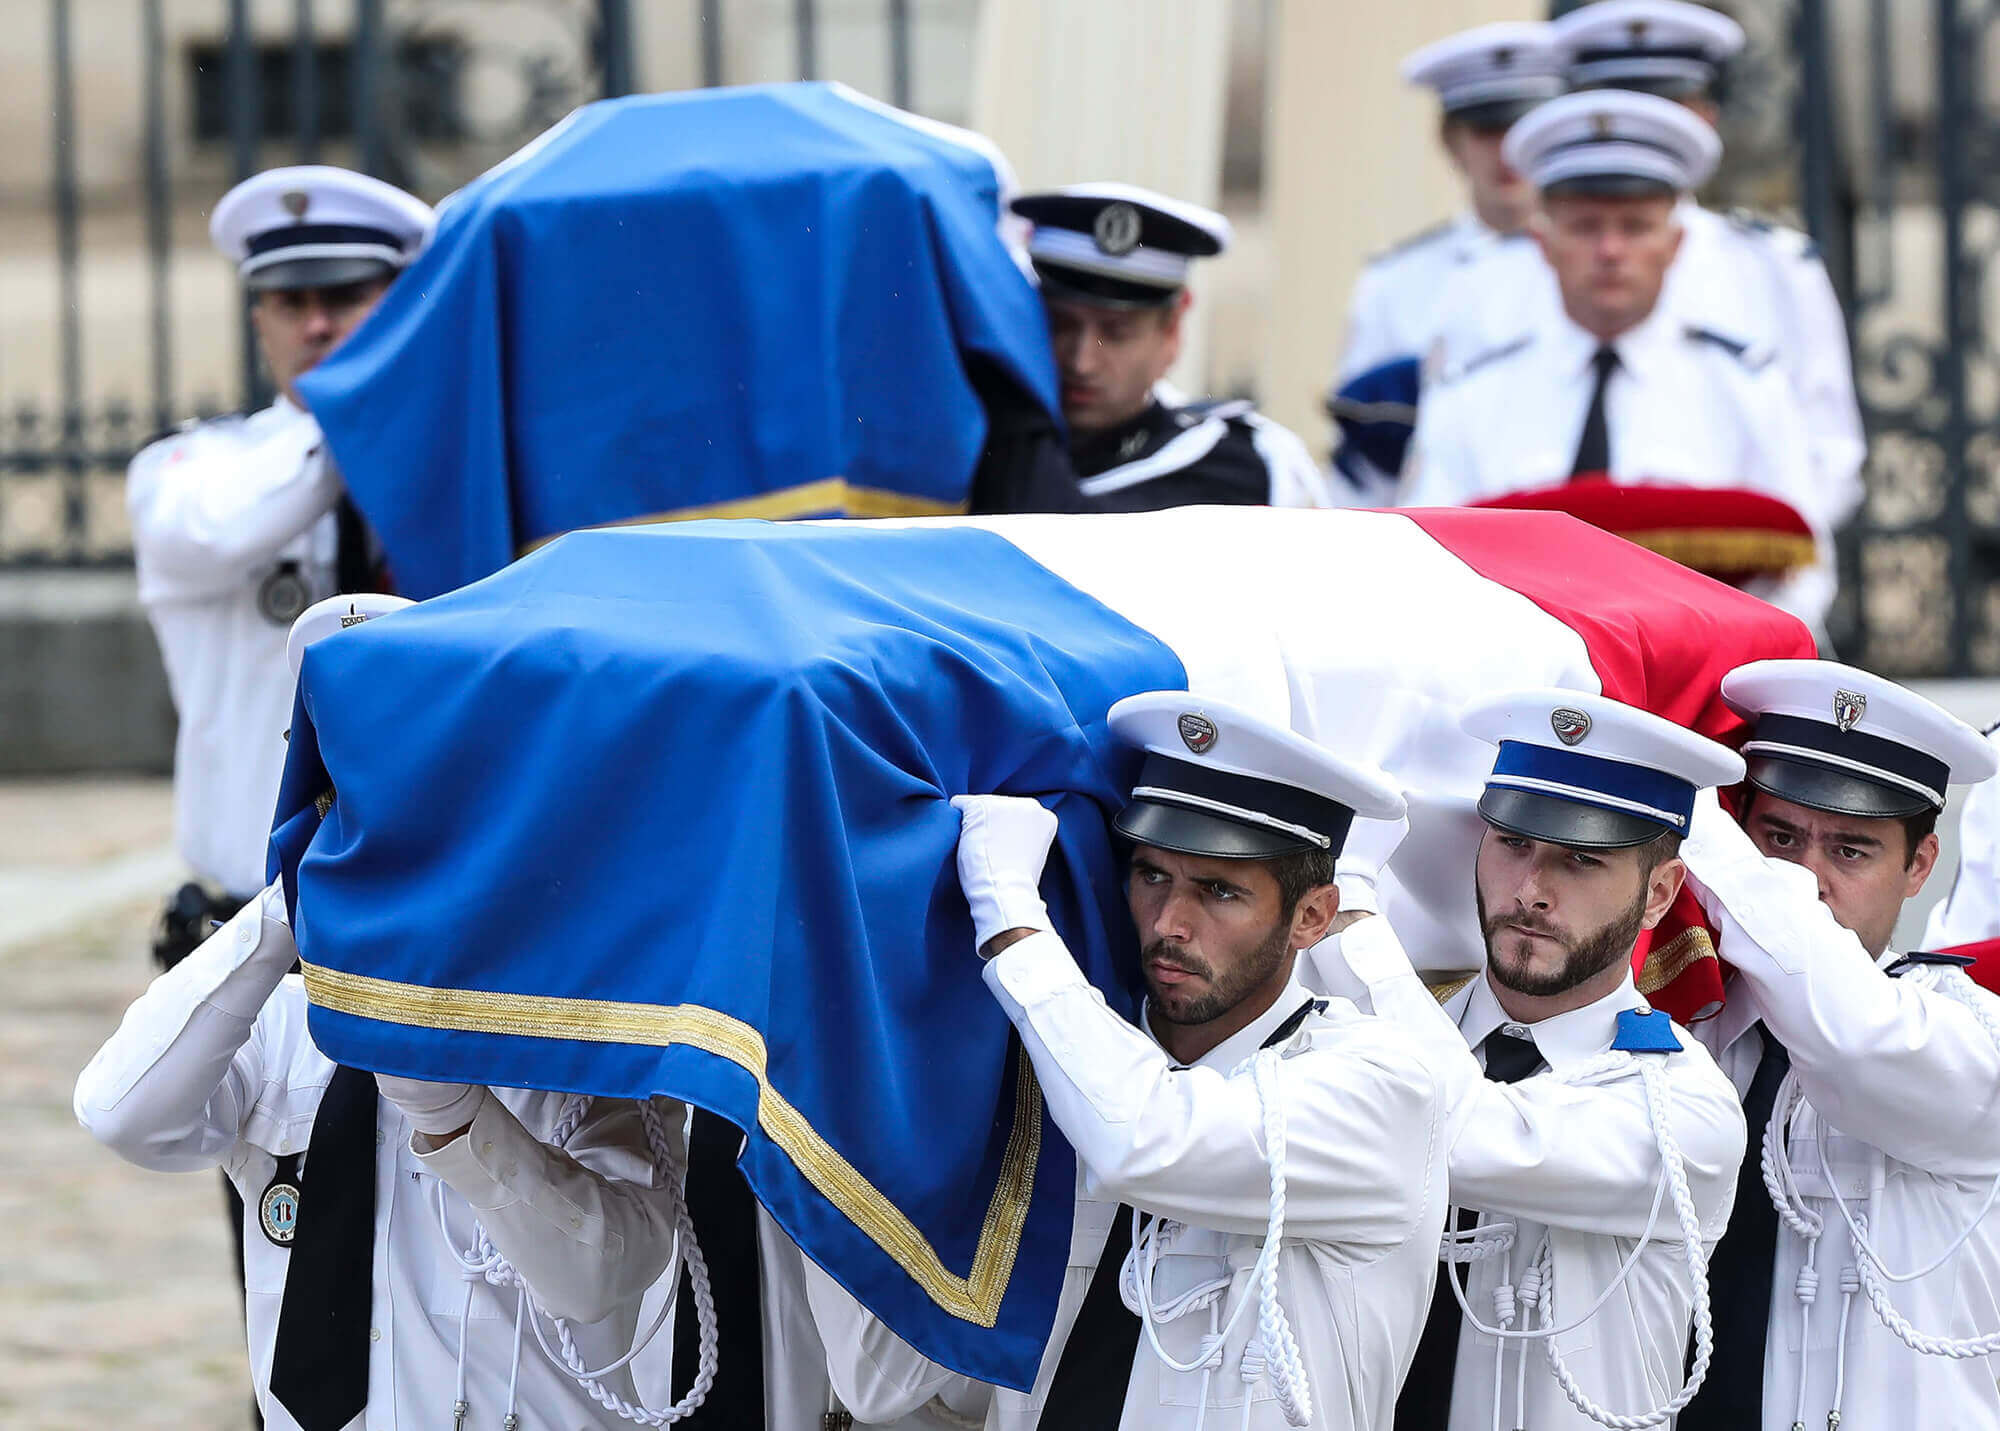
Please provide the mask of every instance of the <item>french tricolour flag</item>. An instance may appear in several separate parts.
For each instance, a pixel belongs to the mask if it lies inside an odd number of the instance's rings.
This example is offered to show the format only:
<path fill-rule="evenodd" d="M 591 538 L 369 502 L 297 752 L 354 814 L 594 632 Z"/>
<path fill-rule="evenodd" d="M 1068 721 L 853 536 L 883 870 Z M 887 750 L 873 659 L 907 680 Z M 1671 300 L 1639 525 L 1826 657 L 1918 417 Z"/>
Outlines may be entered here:
<path fill-rule="evenodd" d="M 1128 792 L 1136 762 L 1107 738 L 1106 711 L 1128 693 L 1174 687 L 1227 699 L 1390 771 L 1410 793 L 1411 833 L 1381 882 L 1385 912 L 1431 971 L 1471 970 L 1480 960 L 1471 893 L 1476 798 L 1493 753 L 1456 724 L 1469 699 L 1520 685 L 1602 691 L 1726 740 L 1737 728 L 1716 687 L 1736 663 L 1812 653 L 1805 627 L 1772 608 L 1564 515 L 1540 512 L 1309 512 L 1224 508 L 1137 515 L 788 524 L 716 521 L 574 533 L 480 582 L 327 638 L 306 652 L 272 854 L 291 898 L 319 1045 L 339 1062 L 419 1077 L 695 1101 L 746 1130 L 742 1168 L 759 1198 L 804 1250 L 923 1352 L 965 1374 L 1019 1388 L 1033 1381 L 1063 1274 L 1075 1169 L 973 959 L 971 920 L 954 876 L 955 794 L 992 791 L 1043 798 L 1061 821 L 1043 892 L 1059 932 L 1115 1007 L 1136 1011 L 1136 959 L 1109 820 Z M 1642 955 L 1641 983 L 1662 1006 L 1690 1015 L 1720 997 L 1719 966 L 1690 931 Z"/>

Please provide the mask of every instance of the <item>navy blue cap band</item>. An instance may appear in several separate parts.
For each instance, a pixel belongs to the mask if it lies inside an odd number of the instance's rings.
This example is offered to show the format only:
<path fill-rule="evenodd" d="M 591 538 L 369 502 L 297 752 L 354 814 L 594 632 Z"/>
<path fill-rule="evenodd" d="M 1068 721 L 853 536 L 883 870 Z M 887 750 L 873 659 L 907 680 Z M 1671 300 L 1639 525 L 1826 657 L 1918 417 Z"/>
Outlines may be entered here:
<path fill-rule="evenodd" d="M 253 257 L 280 249 L 309 245 L 344 244 L 384 246 L 400 252 L 404 246 L 395 235 L 384 229 L 362 225 L 316 224 L 294 224 L 273 229 L 251 236 L 246 242 L 247 256 Z"/>
<path fill-rule="evenodd" d="M 1518 790 L 1631 815 L 1677 832 L 1686 833 L 1697 788 L 1694 784 L 1649 767 L 1516 740 L 1502 740 L 1488 786 Z"/>
<path fill-rule="evenodd" d="M 1947 762 L 1899 742 L 1857 731 L 1841 731 L 1836 724 L 1804 717 L 1767 713 L 1759 716 L 1744 753 L 1818 764 L 1841 773 L 1900 789 L 1916 788 L 1942 807 L 1951 777 Z"/>
<path fill-rule="evenodd" d="M 1134 798 L 1184 806 L 1219 818 L 1264 829 L 1279 829 L 1294 833 L 1302 842 L 1340 853 L 1354 816 L 1351 807 L 1292 785 L 1235 773 L 1149 750 L 1134 790 Z"/>

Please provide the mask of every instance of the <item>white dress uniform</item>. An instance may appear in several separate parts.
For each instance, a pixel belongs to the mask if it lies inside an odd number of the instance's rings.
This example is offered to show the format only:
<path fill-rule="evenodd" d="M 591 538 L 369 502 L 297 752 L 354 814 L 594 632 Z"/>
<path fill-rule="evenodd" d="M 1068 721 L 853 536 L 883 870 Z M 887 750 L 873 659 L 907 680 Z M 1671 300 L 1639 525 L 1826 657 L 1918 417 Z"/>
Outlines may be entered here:
<path fill-rule="evenodd" d="M 1627 973 L 1608 994 L 1529 1025 L 1508 1016 L 1486 972 L 1439 1001 L 1421 982 L 1387 921 L 1372 916 L 1310 953 L 1305 976 L 1314 987 L 1360 990 L 1366 1006 L 1421 1033 L 1447 1056 L 1451 1195 L 1454 1206 L 1479 1213 L 1476 1233 L 1461 1219 L 1456 1241 L 1481 1253 L 1458 1273 L 1476 1322 L 1519 1334 L 1545 1328 L 1584 1396 L 1614 1415 L 1641 1416 L 1667 1405 L 1680 1393 L 1696 1285 L 1647 1080 L 1656 1078 L 1693 1221 L 1705 1251 L 1724 1233 L 1746 1133 L 1734 1090 L 1695 1038 L 1645 1006 Z M 1731 752 L 1657 717 L 1596 695 L 1550 690 L 1499 695 L 1467 710 L 1464 727 L 1500 747 L 1479 811 L 1497 831 L 1583 850 L 1634 846 L 1684 826 L 1697 789 L 1740 777 L 1743 763 Z M 1450 1375 L 1448 1421 L 1436 1397 L 1406 1398 L 1399 1425 L 1481 1431 L 1501 1427 L 1588 1428 L 1597 1423 L 1573 1403 L 1549 1367 L 1547 1335 L 1500 1338 L 1463 1319 L 1449 1369 L 1421 1364 L 1412 1376 Z M 1545 1070 L 1487 1077 L 1496 1035 L 1531 1042 Z M 1431 1319 L 1454 1314 L 1440 1301 Z"/>
<path fill-rule="evenodd" d="M 1824 534 L 1851 518 L 1863 496 L 1861 469 L 1866 453 L 1842 310 L 1816 249 L 1804 234 L 1737 214 L 1721 214 L 1685 199 L 1676 210 L 1684 228 L 1681 248 L 1670 268 L 1658 307 L 1668 325 L 1725 337 L 1748 354 L 1766 355 L 1787 381 L 1801 414 L 1808 480 L 1791 503 Z M 1436 306 L 1441 316 L 1430 352 L 1435 374 L 1449 374 L 1484 355 L 1566 323 L 1554 275 L 1531 238 L 1489 247 L 1445 277 Z"/>
<path fill-rule="evenodd" d="M 1455 275 L 1473 268 L 1493 253 L 1533 247 L 1527 238 L 1506 239 L 1468 210 L 1437 226 L 1410 237 L 1370 259 L 1357 278 L 1349 304 L 1347 338 L 1337 363 L 1335 387 L 1383 363 L 1405 358 L 1425 360 L 1452 326 L 1453 309 L 1440 300 L 1452 289 Z"/>
<path fill-rule="evenodd" d="M 191 426 L 146 447 L 129 466 L 128 493 L 140 598 L 158 639 L 179 719 L 175 763 L 176 846 L 194 872 L 240 902 L 265 884 L 265 846 L 277 794 L 293 692 L 283 659 L 288 625 L 306 606 L 336 590 L 340 482 L 313 417 L 284 396 L 256 414 Z M 265 171 L 235 186 L 219 200 L 211 216 L 210 237 L 252 292 L 331 287 L 392 275 L 415 258 L 432 230 L 435 215 L 419 199 L 363 174 L 312 164 Z"/>
<path fill-rule="evenodd" d="M 1771 1431 L 1805 1425 L 2000 1427 L 1995 1352 L 2000 1352 L 2000 1215 L 1992 1205 L 2000 1162 L 2000 1002 L 1952 964 L 1872 957 L 1819 899 L 1810 870 L 1764 856 L 1735 823 L 1713 807 L 1699 813 L 1684 851 L 1691 888 L 1720 932 L 1719 955 L 1737 971 L 1724 1012 L 1698 1030 L 1746 1097 L 1771 1035 L 1789 1055 L 1790 1076 L 1777 1094 L 1772 1130 L 1751 1129 L 1781 1156 L 1774 1166 L 1802 1227 L 1780 1221 L 1769 1291 L 1761 1425 Z M 1792 802 L 1850 808 L 1923 786 L 1920 803 L 1941 808 L 1947 781 L 1990 780 L 1996 758 L 1977 733 L 1921 698 L 1871 674 L 1825 662 L 1765 661 L 1726 676 L 1724 697 L 1756 723 L 1745 748 L 1755 786 Z M 1893 1282 L 1861 1252 L 1839 1203 L 1843 1202 L 1887 1274 L 1914 1279 Z M 1941 1355 L 1945 1339 L 1984 1341 L 1981 1355 Z M 1771 1198 L 1767 1187 L 1744 1187 L 1738 1203 Z M 1883 1307 L 1904 1325 L 1891 1330 Z"/>
<path fill-rule="evenodd" d="M 411 1127 L 396 1106 L 379 1097 L 367 1408 L 349 1423 L 354 1430 L 451 1424 L 463 1354 L 474 1426 L 498 1427 L 504 1414 L 519 1409 L 523 1431 L 622 1424 L 536 1348 L 532 1330 L 517 1326 L 518 1294 L 464 1271 L 457 1254 L 473 1246 L 477 1222 L 550 1310 L 568 1318 L 585 1364 L 601 1367 L 631 1347 L 641 1297 L 665 1267 L 674 1238 L 635 1103 L 594 1102 L 560 1152 L 543 1143 L 569 1111 L 567 1095 L 491 1089 L 466 1134 L 427 1156 L 411 1150 Z M 273 885 L 141 997 L 78 1079 L 74 1111 L 91 1134 L 133 1163 L 162 1172 L 221 1166 L 245 1201 L 246 1320 L 254 1385 L 267 1426 L 289 1429 L 298 1423 L 268 1391 L 290 1251 L 265 1233 L 259 1205 L 283 1158 L 304 1152 L 334 1066 L 312 1043 L 281 891 Z M 605 1383 L 630 1398 L 630 1382 L 620 1373 Z M 507 1391 L 518 1351 L 518 1392 L 511 1407 Z M 299 1201 L 309 1207 L 313 1193 L 309 1171 Z"/>
<path fill-rule="evenodd" d="M 140 597 L 158 640 L 178 715 L 174 788 L 176 847 L 193 870 L 239 900 L 263 886 L 266 844 L 285 758 L 284 737 L 292 713 L 293 683 L 283 654 L 290 625 L 306 604 L 333 593 L 336 583 L 337 527 L 333 512 L 342 490 L 314 419 L 283 396 L 259 413 L 195 425 L 146 447 L 131 463 L 127 489 Z"/>
<path fill-rule="evenodd" d="M 1965 799 L 1958 826 L 1959 867 L 1947 899 L 1933 908 L 1925 929 L 1924 947 L 1932 950 L 2000 938 L 2000 782 L 1987 781 L 1975 786 Z M 2000 732 L 1989 731 L 1987 739 L 2000 753 Z"/>

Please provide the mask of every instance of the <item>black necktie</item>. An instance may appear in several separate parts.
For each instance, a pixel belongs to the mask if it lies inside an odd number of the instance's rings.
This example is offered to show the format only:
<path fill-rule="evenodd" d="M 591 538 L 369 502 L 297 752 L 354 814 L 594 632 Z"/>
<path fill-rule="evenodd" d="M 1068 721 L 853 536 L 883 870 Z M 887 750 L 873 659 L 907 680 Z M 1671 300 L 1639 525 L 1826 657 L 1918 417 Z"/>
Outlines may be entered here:
<path fill-rule="evenodd" d="M 1131 1246 L 1132 1209 L 1122 1204 L 1117 1210 L 1102 1254 L 1057 1366 L 1040 1424 L 1065 1431 L 1117 1431 L 1141 1331 L 1139 1318 L 1126 1307 L 1118 1291 L 1122 1267 Z"/>
<path fill-rule="evenodd" d="M 1680 1425 L 1730 1431 L 1734 1428 L 1755 1431 L 1762 1425 L 1764 1367 L 1778 1226 L 1778 1214 L 1763 1189 L 1760 1159 L 1764 1131 L 1774 1111 L 1778 1090 L 1789 1068 L 1789 1053 L 1760 1022 L 1754 1027 L 1762 1039 L 1764 1051 L 1743 1102 L 1749 1137 L 1739 1175 L 1738 1196 L 1725 1232 L 1711 1258 L 1709 1268 L 1715 1347 L 1706 1382 L 1680 1417 Z"/>
<path fill-rule="evenodd" d="M 694 1109 L 684 1194 L 710 1273 L 717 1328 L 716 1377 L 704 1403 L 681 1425 L 701 1431 L 763 1431 L 766 1421 L 757 1216 L 757 1203 L 736 1162 L 745 1136 L 736 1125 L 704 1108 Z M 685 1396 L 699 1370 L 699 1325 L 689 1274 L 683 1267 L 675 1320 L 672 1393 L 676 1402 Z"/>
<path fill-rule="evenodd" d="M 273 1397 L 287 1408 L 305 1431 L 337 1431 L 361 1412 L 367 1403 L 377 1156 L 377 1089 L 371 1072 L 337 1066 L 320 1103 L 310 1136 L 275 1341 L 270 1386 Z"/>
<path fill-rule="evenodd" d="M 1610 377 L 1620 364 L 1615 349 L 1602 345 L 1593 356 L 1592 363 L 1595 373 L 1595 382 L 1570 473 L 1571 480 L 1588 475 L 1602 475 L 1608 473 L 1610 466 L 1609 438 L 1606 417 L 1606 391 Z"/>
<path fill-rule="evenodd" d="M 376 592 L 382 588 L 382 573 L 373 556 L 371 535 L 365 520 L 349 496 L 343 493 L 336 507 L 337 524 L 336 575 L 339 593 Z"/>
<path fill-rule="evenodd" d="M 1431 1307 L 1408 1375 L 1397 1399 L 1394 1423 L 1395 1431 L 1443 1431 L 1449 1424 L 1457 1348 L 1462 1326 L 1462 1313 L 1448 1279 L 1456 1274 L 1451 1264 L 1441 1262 Z M 1505 1083 L 1517 1083 L 1545 1065 L 1534 1042 L 1496 1030 L 1484 1040 L 1486 1078 Z M 1459 1209 L 1457 1231 L 1466 1232 L 1478 1224 L 1475 1209 Z"/>

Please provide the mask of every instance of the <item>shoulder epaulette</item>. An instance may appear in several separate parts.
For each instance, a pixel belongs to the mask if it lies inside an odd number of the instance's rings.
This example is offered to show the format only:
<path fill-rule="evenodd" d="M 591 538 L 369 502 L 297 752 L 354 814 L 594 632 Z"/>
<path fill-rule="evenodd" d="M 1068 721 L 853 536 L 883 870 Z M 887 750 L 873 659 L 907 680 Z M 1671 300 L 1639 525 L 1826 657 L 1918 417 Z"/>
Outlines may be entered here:
<path fill-rule="evenodd" d="M 1611 1047 L 1613 1051 L 1640 1053 L 1676 1053 L 1681 1051 L 1681 1045 L 1673 1027 L 1671 1018 L 1665 1012 L 1645 1009 L 1629 1009 L 1618 1014 L 1616 1035 Z"/>
<path fill-rule="evenodd" d="M 1969 968 L 1979 961 L 1973 956 L 1934 952 L 1918 951 L 1904 954 L 1891 963 L 1885 971 L 1890 978 L 1900 977 L 1915 968 L 1926 965 L 1955 967 L 1962 969 Z"/>
<path fill-rule="evenodd" d="M 1531 332 L 1520 336 L 1510 341 L 1482 351 L 1458 364 L 1447 367 L 1440 376 L 1442 381 L 1448 384 L 1458 382 L 1495 363 L 1515 355 L 1533 344 L 1535 335 Z"/>
<path fill-rule="evenodd" d="M 1247 398 L 1229 398 L 1225 399 L 1205 399 L 1184 404 L 1177 412 L 1199 419 L 1213 418 L 1227 421 L 1242 418 L 1254 412 L 1255 403 Z"/>
<path fill-rule="evenodd" d="M 1748 341 L 1706 326 L 1690 324 L 1683 329 L 1684 335 L 1691 342 L 1710 345 L 1721 349 L 1751 371 L 1759 371 L 1770 363 L 1774 355 L 1771 350 L 1753 344 Z"/>
<path fill-rule="evenodd" d="M 1455 226 L 1452 220 L 1447 219 L 1400 240 L 1373 254 L 1366 260 L 1364 266 L 1373 266 L 1438 240 L 1449 234 Z"/>
<path fill-rule="evenodd" d="M 1748 209 L 1739 207 L 1728 210 L 1725 216 L 1733 227 L 1740 232 L 1754 236 L 1790 250 L 1791 256 L 1800 259 L 1819 259 L 1820 253 L 1817 242 L 1808 234 L 1777 222 Z"/>

